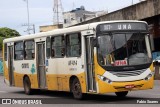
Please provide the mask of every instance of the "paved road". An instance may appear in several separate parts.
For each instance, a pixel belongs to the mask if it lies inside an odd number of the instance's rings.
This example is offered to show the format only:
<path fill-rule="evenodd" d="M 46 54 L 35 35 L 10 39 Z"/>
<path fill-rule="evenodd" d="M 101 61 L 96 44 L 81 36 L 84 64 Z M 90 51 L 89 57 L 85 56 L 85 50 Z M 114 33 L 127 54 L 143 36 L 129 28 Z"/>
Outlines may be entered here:
<path fill-rule="evenodd" d="M 53 98 L 49 100 L 50 103 L 54 103 L 54 105 L 46 105 L 48 106 L 57 106 L 56 104 L 58 104 L 58 106 L 65 106 L 71 107 L 75 105 L 81 107 L 86 107 L 84 106 L 90 107 L 99 106 L 97 107 L 103 106 L 101 107 L 105 106 L 102 104 L 110 105 L 114 107 L 119 106 L 124 106 L 128 107 L 128 104 L 135 102 L 138 100 L 142 100 L 145 98 L 160 98 L 160 80 L 156 81 L 155 80 L 155 84 L 154 89 L 150 90 L 140 91 L 129 92 L 129 93 L 126 98 L 122 99 L 118 99 L 115 94 L 97 95 L 87 95 L 85 99 L 86 100 L 78 101 L 80 100 L 75 100 L 72 96 L 72 94 L 64 92 L 60 92 L 42 91 L 38 92 L 38 91 L 33 95 L 25 95 L 24 92 L 23 88 L 10 87 L 3 83 L 3 76 L 0 76 L 0 98 Z M 33 105 L 33 107 L 36 107 L 45 106 L 45 105 Z M 151 107 L 157 106 L 158 107 L 160 104 L 155 104 Z M 145 104 L 144 107 L 150 106 L 152 105 L 148 104 L 146 106 Z M 138 103 L 136 106 L 144 106 L 143 105 L 143 104 L 138 105 Z M 130 105 L 130 107 L 136 107 L 134 106 L 136 105 Z M 127 103 L 124 105 L 119 105 L 119 104 Z M 16 105 L 11 105 L 16 107 L 18 106 Z M 103 105 L 98 105 L 101 104 Z M 1 104 L 0 107 L 2 106 Z"/>

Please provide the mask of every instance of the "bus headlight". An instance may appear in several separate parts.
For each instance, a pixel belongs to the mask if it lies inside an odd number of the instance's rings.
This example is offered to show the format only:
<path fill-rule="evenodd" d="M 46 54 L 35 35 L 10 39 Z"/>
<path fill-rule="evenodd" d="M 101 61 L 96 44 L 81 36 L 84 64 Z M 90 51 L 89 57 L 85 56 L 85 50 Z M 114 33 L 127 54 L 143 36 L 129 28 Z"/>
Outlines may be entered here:
<path fill-rule="evenodd" d="M 110 84 L 112 83 L 112 80 L 108 79 L 108 78 L 101 75 L 97 75 L 99 79 Z"/>
<path fill-rule="evenodd" d="M 149 80 L 154 74 L 154 72 L 152 72 L 143 79 L 145 80 Z"/>

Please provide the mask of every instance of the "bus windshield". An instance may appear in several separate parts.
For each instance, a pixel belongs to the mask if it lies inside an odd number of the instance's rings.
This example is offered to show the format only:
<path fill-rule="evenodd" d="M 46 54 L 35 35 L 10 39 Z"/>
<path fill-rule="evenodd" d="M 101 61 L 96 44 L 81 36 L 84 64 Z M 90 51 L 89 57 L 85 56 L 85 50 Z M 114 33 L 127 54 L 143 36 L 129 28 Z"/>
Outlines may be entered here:
<path fill-rule="evenodd" d="M 100 65 L 107 66 L 129 66 L 145 64 L 151 63 L 151 52 L 149 40 L 149 35 L 145 33 L 111 33 L 107 34 L 102 34 L 98 36 L 98 60 L 100 64 Z"/>

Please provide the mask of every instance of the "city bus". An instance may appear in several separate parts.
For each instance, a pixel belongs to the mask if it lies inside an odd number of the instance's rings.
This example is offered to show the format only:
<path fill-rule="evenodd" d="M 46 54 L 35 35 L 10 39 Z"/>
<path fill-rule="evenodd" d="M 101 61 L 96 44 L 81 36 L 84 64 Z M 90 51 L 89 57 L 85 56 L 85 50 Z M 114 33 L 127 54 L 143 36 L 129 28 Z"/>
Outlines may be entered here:
<path fill-rule="evenodd" d="M 25 94 L 34 94 L 34 90 L 43 90 L 62 91 L 69 92 L 73 93 L 73 97 L 77 99 L 82 99 L 85 94 L 98 94 L 115 93 L 119 97 L 125 97 L 129 91 L 145 90 L 153 88 L 154 76 L 154 68 L 152 62 L 150 36 L 147 23 L 143 21 L 127 20 L 121 20 L 119 21 L 111 21 L 97 22 L 84 25 L 70 27 L 68 28 L 58 29 L 51 31 L 28 35 L 11 38 L 4 39 L 3 44 L 3 49 L 4 79 L 5 83 L 12 87 L 20 87 L 24 88 Z"/>

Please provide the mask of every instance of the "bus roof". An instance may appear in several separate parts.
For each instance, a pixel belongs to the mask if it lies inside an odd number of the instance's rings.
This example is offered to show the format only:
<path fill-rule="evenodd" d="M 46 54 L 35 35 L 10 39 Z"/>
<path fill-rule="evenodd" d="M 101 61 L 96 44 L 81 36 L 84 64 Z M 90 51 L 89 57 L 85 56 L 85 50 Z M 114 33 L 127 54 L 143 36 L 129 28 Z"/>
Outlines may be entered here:
<path fill-rule="evenodd" d="M 147 23 L 143 21 L 131 20 L 120 20 L 116 21 L 109 21 L 97 22 L 83 25 L 70 27 L 67 28 L 57 29 L 50 31 L 46 32 L 42 32 L 34 34 L 21 36 L 10 38 L 5 39 L 4 38 L 3 43 L 12 42 L 25 40 L 29 40 L 31 39 L 43 37 L 50 36 L 59 35 L 63 34 L 72 33 L 80 31 L 92 29 L 97 27 L 97 25 L 105 23 L 110 23 L 125 22 L 139 22 L 144 23 L 148 24 Z"/>

